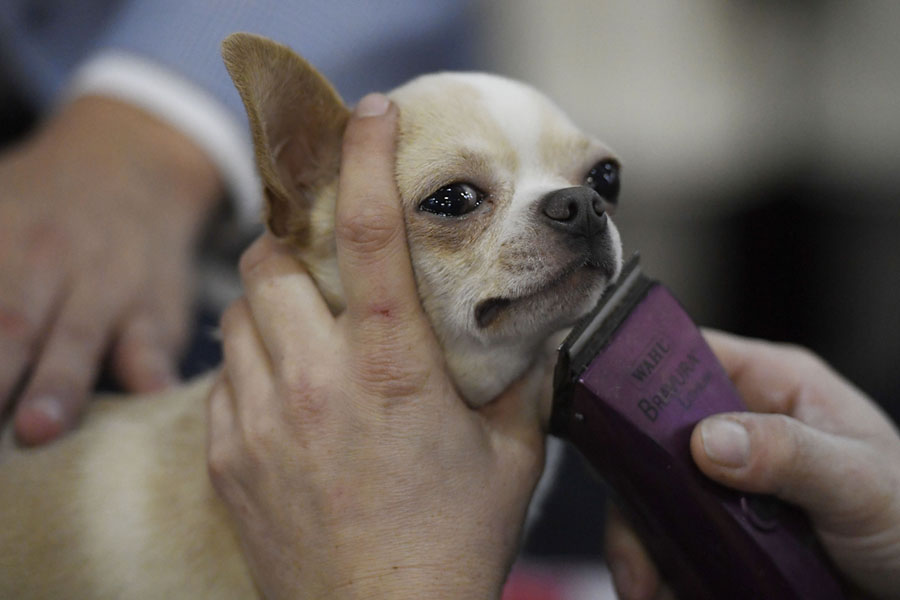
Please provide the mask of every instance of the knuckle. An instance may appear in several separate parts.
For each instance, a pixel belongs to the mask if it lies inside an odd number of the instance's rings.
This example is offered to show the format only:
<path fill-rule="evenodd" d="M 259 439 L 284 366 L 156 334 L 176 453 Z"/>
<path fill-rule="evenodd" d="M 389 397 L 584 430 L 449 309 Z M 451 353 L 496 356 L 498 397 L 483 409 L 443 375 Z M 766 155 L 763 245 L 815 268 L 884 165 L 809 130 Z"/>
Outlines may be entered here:
<path fill-rule="evenodd" d="M 342 216 L 336 224 L 336 237 L 361 255 L 380 252 L 393 243 L 402 234 L 402 221 L 394 215 L 384 211 L 368 210 Z M 378 206 L 384 203 L 377 199 L 365 199 L 359 202 L 363 206 Z"/>
<path fill-rule="evenodd" d="M 793 376 L 789 385 L 782 389 L 779 394 L 780 398 L 777 403 L 783 406 L 786 411 L 793 414 L 802 409 L 809 410 L 814 406 L 820 405 L 826 396 L 823 396 L 823 377 L 833 378 L 833 372 L 826 362 L 817 354 L 804 346 L 789 344 L 784 344 L 779 346 L 784 355 L 784 364 L 789 365 Z"/>
<path fill-rule="evenodd" d="M 772 415 L 770 430 L 766 433 L 770 440 L 768 446 L 777 448 L 776 457 L 767 473 L 770 484 L 777 486 L 786 480 L 794 477 L 797 472 L 806 467 L 807 456 L 804 451 L 805 445 L 792 419 L 784 415 Z"/>
<path fill-rule="evenodd" d="M 896 504 L 898 491 L 891 473 L 887 473 L 882 459 L 866 448 L 860 452 L 851 454 L 842 466 L 840 474 L 841 482 L 846 488 L 855 492 L 847 495 L 847 504 L 845 511 L 863 523 L 880 521 Z"/>
<path fill-rule="evenodd" d="M 252 246 L 241 255 L 238 262 L 238 270 L 241 275 L 246 277 L 256 266 L 262 259 L 254 249 Z"/>
<path fill-rule="evenodd" d="M 790 360 L 796 367 L 799 370 L 807 371 L 824 369 L 826 364 L 820 356 L 807 347 L 796 344 L 783 344 L 782 348 L 788 356 Z"/>
<path fill-rule="evenodd" d="M 285 367 L 282 383 L 286 409 L 290 415 L 291 421 L 299 425 L 316 425 L 322 423 L 328 414 L 329 400 L 338 386 L 338 382 L 313 369 L 308 369 L 292 364 Z"/>
<path fill-rule="evenodd" d="M 765 416 L 763 423 L 754 419 L 750 428 L 751 442 L 751 459 L 747 471 L 747 480 L 764 492 L 774 492 L 778 489 L 797 472 L 801 459 L 800 448 L 795 429 L 788 416 L 774 414 Z"/>
<path fill-rule="evenodd" d="M 361 355 L 354 364 L 357 380 L 361 382 L 371 394 L 383 400 L 386 407 L 391 406 L 422 395 L 429 385 L 429 372 L 418 367 L 418 361 L 413 361 L 409 356 L 398 356 L 393 352 L 386 351 Z"/>
<path fill-rule="evenodd" d="M 271 415 L 255 414 L 245 419 L 242 430 L 244 458 L 248 461 L 251 466 L 257 466 L 265 462 L 266 457 L 274 455 L 270 450 L 274 441 L 275 424 Z"/>
<path fill-rule="evenodd" d="M 389 347 L 395 345 L 396 339 L 403 336 L 399 333 L 409 324 L 401 321 L 398 315 L 405 314 L 404 307 L 398 298 L 385 297 L 361 299 L 359 306 L 355 308 L 354 314 L 358 316 L 358 333 L 359 337 L 368 341 L 377 342 L 381 345 Z"/>
<path fill-rule="evenodd" d="M 307 272 L 304 266 L 290 250 L 286 245 L 273 242 L 257 245 L 246 252 L 241 258 L 239 264 L 239 270 L 245 286 L 266 290 L 271 289 L 275 282 L 283 275 Z"/>
<path fill-rule="evenodd" d="M 249 275 L 257 271 L 260 266 L 265 264 L 272 254 L 271 244 L 263 238 L 256 241 L 243 252 L 238 263 L 239 272 L 243 275 Z"/>

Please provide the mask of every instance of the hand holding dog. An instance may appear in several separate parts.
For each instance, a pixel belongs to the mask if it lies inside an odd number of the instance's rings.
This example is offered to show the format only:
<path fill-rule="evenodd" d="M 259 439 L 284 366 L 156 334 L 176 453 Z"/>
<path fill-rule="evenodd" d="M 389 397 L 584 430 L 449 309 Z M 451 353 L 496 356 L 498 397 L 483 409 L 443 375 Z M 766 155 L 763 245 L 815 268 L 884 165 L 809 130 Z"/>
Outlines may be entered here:
<path fill-rule="evenodd" d="M 726 485 L 749 492 L 773 494 L 806 510 L 824 547 L 839 568 L 858 588 L 879 598 L 897 598 L 900 591 L 900 443 L 897 431 L 874 403 L 808 351 L 708 331 L 707 338 L 750 409 L 762 414 L 740 413 L 706 418 L 693 432 L 691 448 L 695 462 L 706 475 Z M 614 513 L 607 529 L 607 552 L 620 596 L 625 600 L 671 597 L 633 531 Z"/>
<path fill-rule="evenodd" d="M 325 597 L 497 597 L 514 554 L 529 499 L 543 464 L 543 438 L 537 401 L 522 382 L 480 411 L 467 408 L 445 372 L 442 354 L 417 298 L 393 174 L 395 111 L 381 95 L 364 99 L 345 133 L 337 214 L 338 261 L 348 308 L 333 318 L 310 278 L 286 248 L 266 236 L 249 249 L 240 263 L 247 297 L 229 308 L 223 319 L 225 368 L 209 399 L 209 466 L 214 485 L 232 512 L 255 580 L 267 598 Z"/>
<path fill-rule="evenodd" d="M 87 96 L 66 106 L 29 140 L 0 159 L 0 357 L 0 411 L 19 396 L 15 419 L 16 436 L 25 444 L 36 444 L 48 441 L 75 425 L 107 351 L 114 374 L 127 390 L 141 392 L 161 388 L 175 379 L 174 362 L 186 331 L 192 246 L 196 233 L 219 192 L 218 178 L 210 162 L 183 136 L 134 107 L 109 99 Z"/>

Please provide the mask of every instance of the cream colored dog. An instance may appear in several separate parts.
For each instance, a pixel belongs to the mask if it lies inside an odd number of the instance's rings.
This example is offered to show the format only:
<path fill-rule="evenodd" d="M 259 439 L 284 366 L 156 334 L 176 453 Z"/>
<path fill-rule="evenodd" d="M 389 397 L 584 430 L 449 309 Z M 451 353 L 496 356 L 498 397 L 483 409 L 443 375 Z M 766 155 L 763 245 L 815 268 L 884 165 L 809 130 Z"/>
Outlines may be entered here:
<path fill-rule="evenodd" d="M 389 94 L 400 111 L 396 174 L 420 299 L 446 354 L 449 370 L 462 395 L 473 406 L 482 406 L 537 361 L 551 360 L 546 340 L 589 310 L 621 268 L 619 235 L 607 215 L 618 193 L 618 164 L 606 147 L 579 131 L 550 101 L 525 85 L 491 75 L 447 73 L 420 77 Z M 0 451 L 0 598 L 250 598 L 256 595 L 227 515 L 209 483 L 205 462 L 204 403 L 211 381 L 208 376 L 169 393 L 140 398 L 104 397 L 94 401 L 79 431 L 48 447 L 25 451 L 8 447 Z M 249 113 L 259 170 L 265 183 L 268 229 L 293 246 L 335 313 L 343 306 L 335 256 L 334 209 L 342 133 L 349 113 L 333 89 L 313 68 L 287 48 L 253 35 L 235 34 L 224 41 L 224 58 Z"/>

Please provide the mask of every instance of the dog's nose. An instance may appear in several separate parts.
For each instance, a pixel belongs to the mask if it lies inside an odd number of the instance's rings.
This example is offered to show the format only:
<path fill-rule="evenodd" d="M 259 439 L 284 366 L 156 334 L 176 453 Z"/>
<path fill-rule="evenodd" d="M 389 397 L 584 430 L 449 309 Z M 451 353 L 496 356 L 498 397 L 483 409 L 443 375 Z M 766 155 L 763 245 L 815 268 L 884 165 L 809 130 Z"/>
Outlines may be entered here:
<path fill-rule="evenodd" d="M 607 225 L 607 217 L 601 196 L 595 190 L 582 186 L 578 186 L 554 191 L 548 194 L 542 199 L 539 209 L 542 216 L 550 227 L 575 235 L 589 237 L 604 231 Z"/>

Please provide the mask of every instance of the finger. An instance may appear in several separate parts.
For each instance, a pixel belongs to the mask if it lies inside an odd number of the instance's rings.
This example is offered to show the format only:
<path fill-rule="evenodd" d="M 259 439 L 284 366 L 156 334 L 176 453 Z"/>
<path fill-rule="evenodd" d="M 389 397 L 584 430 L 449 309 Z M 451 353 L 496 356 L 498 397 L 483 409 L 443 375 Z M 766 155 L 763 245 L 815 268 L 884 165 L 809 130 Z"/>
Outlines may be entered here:
<path fill-rule="evenodd" d="M 605 554 L 617 593 L 622 600 L 650 600 L 656 598 L 662 592 L 659 574 L 652 560 L 634 531 L 615 506 L 610 504 L 608 508 L 606 527 Z"/>
<path fill-rule="evenodd" d="M 824 520 L 831 529 L 851 528 L 855 534 L 865 535 L 865 523 L 875 520 L 894 497 L 894 481 L 882 473 L 882 463 L 869 444 L 818 430 L 788 416 L 745 413 L 731 413 L 707 418 L 693 431 L 691 449 L 696 463 L 708 476 L 731 487 L 755 493 L 772 494 L 806 509 L 821 525 Z M 852 522 L 842 522 L 852 516 Z"/>
<path fill-rule="evenodd" d="M 63 280 L 63 268 L 58 256 L 61 245 L 57 236 L 48 234 L 41 235 L 37 232 L 29 238 L 25 248 L 8 248 L 0 274 L 0 358 L 0 414 L 10 401 L 38 350 L 40 343 L 54 315 L 56 300 L 61 292 Z"/>
<path fill-rule="evenodd" d="M 233 392 L 226 375 L 224 371 L 218 374 L 211 389 L 206 402 L 207 446 L 207 465 L 210 477 L 219 493 L 223 493 L 223 486 L 233 465 L 234 453 L 234 445 L 238 443 L 241 437 L 237 431 L 237 422 Z"/>
<path fill-rule="evenodd" d="M 331 340 L 334 318 L 311 277 L 292 253 L 288 246 L 275 240 L 271 235 L 265 234 L 255 241 L 242 256 L 239 267 L 248 304 L 256 328 L 271 358 L 273 366 L 277 369 L 285 365 L 294 365 L 308 362 L 307 357 L 314 356 Z"/>
<path fill-rule="evenodd" d="M 179 381 L 178 370 L 178 360 L 188 339 L 191 313 L 187 293 L 187 273 L 185 268 L 172 267 L 166 270 L 153 281 L 151 290 L 124 317 L 118 325 L 110 358 L 110 364 L 113 374 L 126 390 L 141 393 L 159 390 L 174 385 Z"/>
<path fill-rule="evenodd" d="M 82 287 L 68 298 L 51 328 L 38 359 L 37 365 L 15 413 L 15 429 L 18 439 L 27 446 L 49 442 L 75 425 L 88 400 L 88 394 L 98 373 L 102 355 L 110 335 L 114 312 L 111 306 L 100 304 L 94 290 L 88 292 Z"/>
<path fill-rule="evenodd" d="M 384 96 L 373 94 L 363 99 L 348 124 L 344 138 L 336 217 L 337 257 L 347 303 L 347 317 L 351 320 L 350 331 L 364 335 L 373 340 L 405 338 L 413 339 L 423 332 L 421 310 L 417 294 L 407 245 L 402 211 L 394 178 L 395 133 L 397 112 Z M 414 330 L 410 338 L 402 334 Z"/>
<path fill-rule="evenodd" d="M 160 321 L 147 311 L 141 311 L 129 316 L 119 331 L 111 357 L 111 368 L 116 378 L 126 390 L 138 393 L 152 392 L 173 386 L 178 383 L 177 360 L 177 347 L 172 341 L 172 337 L 161 332 L 166 328 Z"/>
<path fill-rule="evenodd" d="M 208 436 L 207 435 L 208 449 L 218 447 L 223 440 L 227 439 L 233 434 L 237 422 L 234 408 L 233 389 L 225 371 L 220 371 L 216 376 L 206 400 Z"/>
<path fill-rule="evenodd" d="M 875 430 L 884 434 L 884 419 L 878 409 L 855 388 L 831 369 L 819 358 L 807 350 L 793 346 L 743 338 L 722 332 L 706 331 L 705 336 L 749 408 L 754 411 L 787 414 L 823 430 L 851 433 L 851 429 L 864 436 Z"/>
<path fill-rule="evenodd" d="M 223 341 L 224 369 L 231 387 L 237 407 L 237 412 L 256 412 L 268 410 L 264 401 L 271 396 L 272 367 L 263 343 L 256 331 L 253 318 L 246 300 L 242 298 L 232 303 L 224 313 L 221 322 Z"/>

